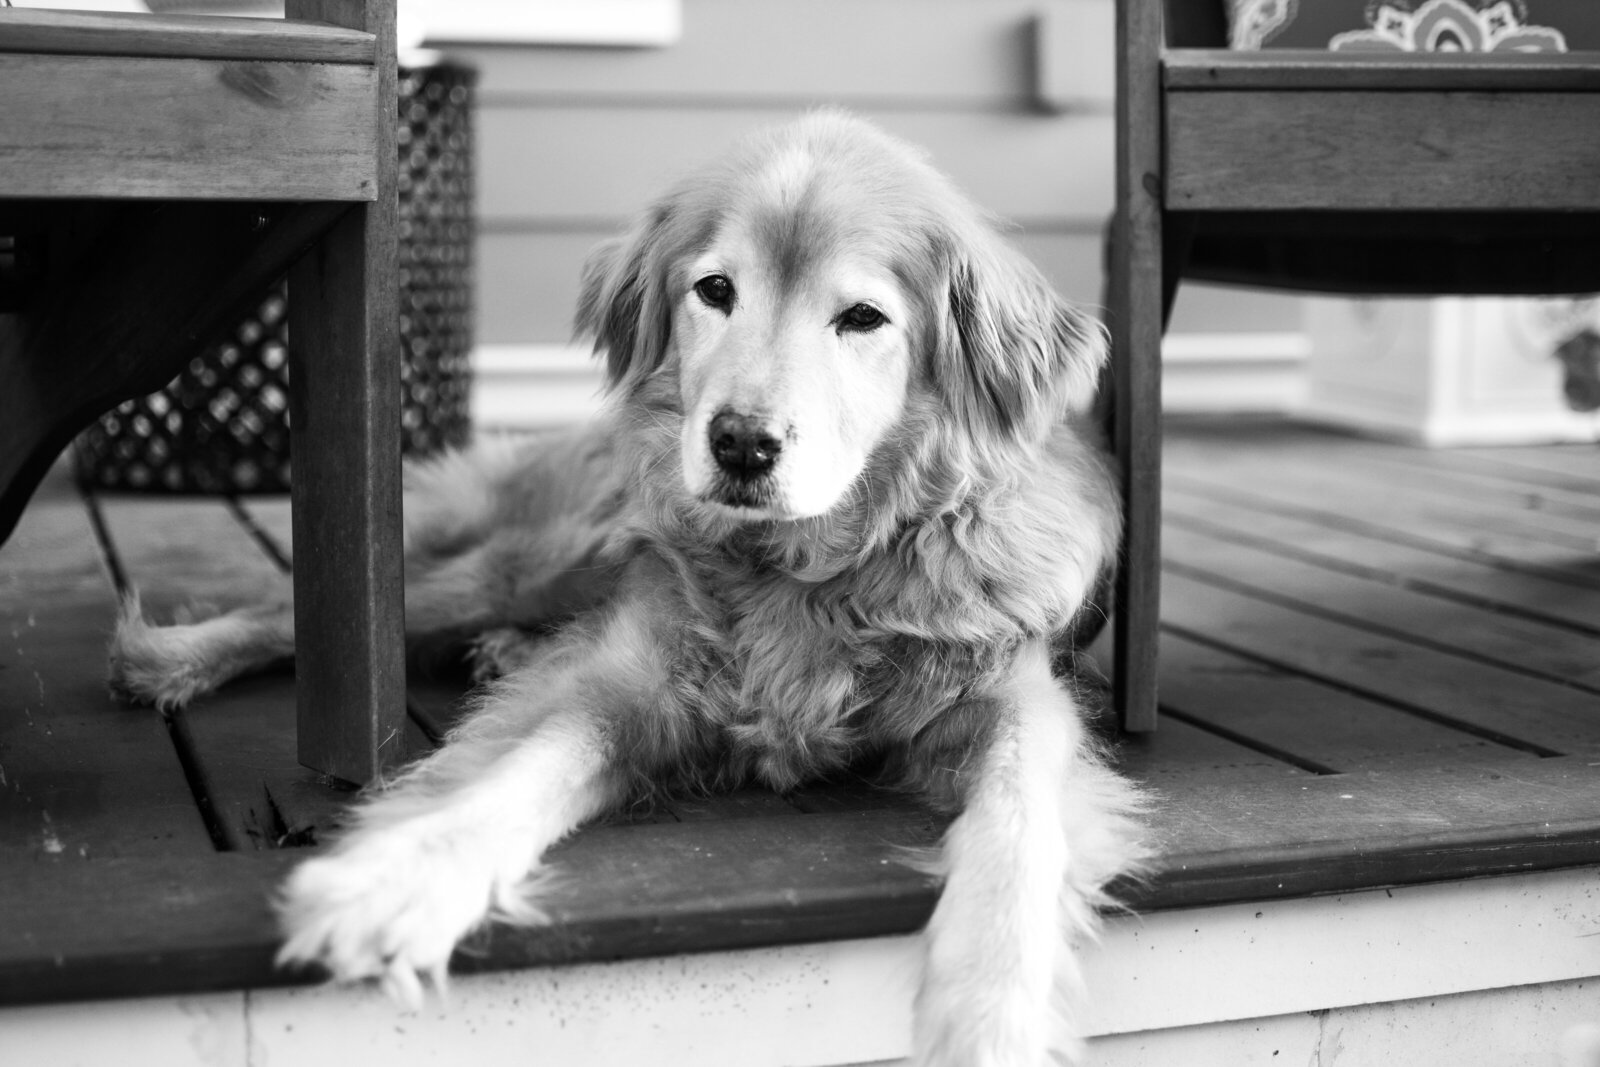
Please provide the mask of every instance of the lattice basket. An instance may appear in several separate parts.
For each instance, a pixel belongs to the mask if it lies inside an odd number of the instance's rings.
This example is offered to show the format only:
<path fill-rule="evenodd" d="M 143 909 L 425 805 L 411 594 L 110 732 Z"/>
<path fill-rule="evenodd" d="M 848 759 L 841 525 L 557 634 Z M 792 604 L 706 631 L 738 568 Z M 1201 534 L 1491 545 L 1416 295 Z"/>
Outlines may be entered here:
<path fill-rule="evenodd" d="M 470 436 L 473 233 L 473 145 L 471 107 L 476 71 L 462 64 L 443 62 L 402 66 L 399 79 L 399 213 L 398 236 L 403 445 L 408 454 L 423 455 L 466 442 Z M 286 285 L 279 281 L 225 341 L 197 356 L 185 371 L 160 392 L 122 404 L 84 432 L 75 443 L 75 466 L 80 484 L 103 489 L 182 493 L 270 493 L 287 491 L 290 481 L 287 300 Z"/>

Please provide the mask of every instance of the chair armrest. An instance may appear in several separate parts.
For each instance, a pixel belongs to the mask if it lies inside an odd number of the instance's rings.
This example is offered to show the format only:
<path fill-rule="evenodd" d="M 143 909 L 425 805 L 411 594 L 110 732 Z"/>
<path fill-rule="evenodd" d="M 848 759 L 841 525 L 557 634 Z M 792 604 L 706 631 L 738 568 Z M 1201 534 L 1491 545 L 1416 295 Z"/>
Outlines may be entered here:
<path fill-rule="evenodd" d="M 376 43 L 374 34 L 316 22 L 274 19 L 68 11 L 0 7 L 0 53 L 215 59 L 372 65 L 375 61 Z"/>
<path fill-rule="evenodd" d="M 1362 53 L 1277 49 L 1254 52 L 1222 49 L 1167 49 L 1162 58 L 1164 87 L 1173 90 L 1234 89 L 1440 91 L 1600 91 L 1600 53 L 1531 54 L 1499 53 Z"/>

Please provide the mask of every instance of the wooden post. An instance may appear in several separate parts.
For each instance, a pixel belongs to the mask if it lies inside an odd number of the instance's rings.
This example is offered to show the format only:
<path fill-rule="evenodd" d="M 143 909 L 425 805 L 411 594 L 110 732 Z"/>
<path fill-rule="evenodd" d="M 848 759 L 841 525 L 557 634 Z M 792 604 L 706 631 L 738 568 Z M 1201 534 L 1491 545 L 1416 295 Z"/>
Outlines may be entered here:
<path fill-rule="evenodd" d="M 1117 76 L 1116 215 L 1112 229 L 1109 290 L 1116 399 L 1115 444 L 1122 467 L 1126 530 L 1116 601 L 1114 662 L 1117 701 L 1124 730 L 1138 732 L 1154 731 L 1157 721 L 1157 630 L 1159 621 L 1161 390 L 1160 350 L 1163 316 L 1160 57 L 1162 46 L 1161 0 L 1117 0 Z"/>
<path fill-rule="evenodd" d="M 396 262 L 396 68 L 393 0 L 288 0 L 288 17 L 359 29 L 376 34 L 376 95 L 372 117 L 378 131 L 375 199 L 352 210 L 289 275 L 292 432 L 299 759 L 310 768 L 358 783 L 368 783 L 397 761 L 403 750 L 405 688 L 400 473 L 400 386 Z"/>

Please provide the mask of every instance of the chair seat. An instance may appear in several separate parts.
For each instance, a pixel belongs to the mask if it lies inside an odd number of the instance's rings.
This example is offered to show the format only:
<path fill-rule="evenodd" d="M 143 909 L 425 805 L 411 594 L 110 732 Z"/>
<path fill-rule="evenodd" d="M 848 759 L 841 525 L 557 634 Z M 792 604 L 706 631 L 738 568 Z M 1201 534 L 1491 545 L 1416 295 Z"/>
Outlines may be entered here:
<path fill-rule="evenodd" d="M 306 201 L 371 201 L 375 195 L 377 79 L 374 35 L 317 23 L 96 14 L 0 8 L 0 162 L 0 196 L 8 198 L 81 198 Z"/>

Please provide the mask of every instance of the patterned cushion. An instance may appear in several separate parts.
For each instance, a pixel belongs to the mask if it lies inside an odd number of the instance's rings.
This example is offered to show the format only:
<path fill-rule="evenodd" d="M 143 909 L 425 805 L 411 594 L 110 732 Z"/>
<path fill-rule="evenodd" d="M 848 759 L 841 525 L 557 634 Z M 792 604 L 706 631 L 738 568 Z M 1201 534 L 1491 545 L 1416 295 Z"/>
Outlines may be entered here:
<path fill-rule="evenodd" d="M 1600 49 L 1600 3 L 1595 0 L 1229 0 L 1230 42 L 1235 49 L 1288 48 L 1347 51 L 1559 52 Z"/>

